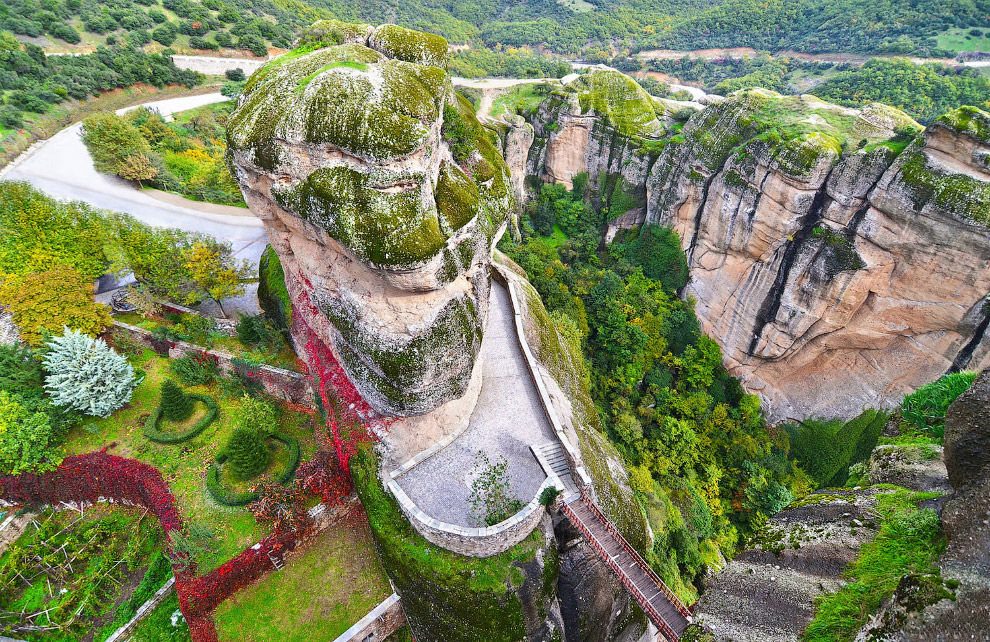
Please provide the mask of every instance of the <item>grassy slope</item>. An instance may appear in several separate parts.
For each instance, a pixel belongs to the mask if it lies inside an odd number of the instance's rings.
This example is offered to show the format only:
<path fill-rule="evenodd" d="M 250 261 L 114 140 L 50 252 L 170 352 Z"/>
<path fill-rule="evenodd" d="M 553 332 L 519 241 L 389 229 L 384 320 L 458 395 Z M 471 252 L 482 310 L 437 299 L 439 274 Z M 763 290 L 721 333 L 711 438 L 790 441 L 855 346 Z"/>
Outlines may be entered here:
<path fill-rule="evenodd" d="M 301 554 L 290 556 L 286 567 L 239 592 L 220 606 L 214 616 L 220 639 L 246 642 L 276 640 L 283 642 L 314 642 L 333 639 L 342 633 L 392 592 L 376 555 L 367 522 L 362 515 L 360 519 L 347 520 L 322 533 L 309 543 Z"/>

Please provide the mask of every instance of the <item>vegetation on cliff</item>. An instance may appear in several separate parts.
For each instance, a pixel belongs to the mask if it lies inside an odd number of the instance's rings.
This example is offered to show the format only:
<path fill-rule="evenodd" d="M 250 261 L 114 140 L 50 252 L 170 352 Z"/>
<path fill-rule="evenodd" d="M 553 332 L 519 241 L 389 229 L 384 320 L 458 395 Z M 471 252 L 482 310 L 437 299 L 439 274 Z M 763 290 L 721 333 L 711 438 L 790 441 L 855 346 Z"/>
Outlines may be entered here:
<path fill-rule="evenodd" d="M 808 477 L 787 460 L 787 434 L 769 429 L 762 418 L 758 398 L 745 394 L 738 382 L 722 369 L 719 345 L 702 334 L 690 303 L 674 296 L 687 279 L 678 236 L 669 230 L 649 228 L 622 234 L 602 252 L 597 244 L 605 217 L 588 207 L 575 222 L 546 221 L 547 211 L 569 211 L 584 202 L 585 195 L 583 191 L 566 193 L 552 187 L 524 220 L 522 243 L 503 241 L 501 248 L 523 268 L 545 303 L 559 332 L 582 348 L 594 404 L 609 437 L 626 462 L 631 484 L 655 537 L 647 557 L 667 582 L 689 600 L 694 594 L 692 583 L 705 565 L 717 564 L 721 550 L 730 555 L 742 537 L 811 486 Z M 570 230 L 562 241 L 539 233 L 529 223 L 542 206 L 541 229 Z M 640 237 L 648 239 L 649 252 L 640 247 Z M 564 200 L 558 208 L 547 200 Z"/>

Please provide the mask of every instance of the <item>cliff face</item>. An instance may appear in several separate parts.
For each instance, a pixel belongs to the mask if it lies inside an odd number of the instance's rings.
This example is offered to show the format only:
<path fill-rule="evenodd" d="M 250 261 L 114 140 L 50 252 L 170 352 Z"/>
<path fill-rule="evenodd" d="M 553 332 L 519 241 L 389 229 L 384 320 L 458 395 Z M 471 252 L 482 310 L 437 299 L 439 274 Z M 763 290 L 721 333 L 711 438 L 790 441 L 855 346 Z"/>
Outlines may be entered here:
<path fill-rule="evenodd" d="M 533 120 L 535 138 L 529 151 L 525 173 L 549 182 L 560 182 L 572 189 L 572 179 L 578 174 L 587 172 L 589 193 L 596 204 L 607 201 L 615 190 L 621 190 L 635 201 L 640 214 L 645 213 L 646 179 L 656 155 L 650 148 L 650 142 L 664 137 L 672 120 L 663 104 L 653 98 L 630 78 L 616 71 L 596 70 L 587 73 L 556 91 L 540 105 L 538 113 Z"/>
<path fill-rule="evenodd" d="M 773 419 L 822 413 L 854 415 L 865 405 L 885 404 L 953 368 L 978 368 L 990 363 L 990 341 L 985 337 L 990 311 L 985 307 L 990 285 L 990 174 L 987 168 L 989 116 L 977 110 L 959 110 L 939 120 L 905 149 L 905 130 L 917 125 L 899 111 L 875 104 L 860 110 L 842 109 L 810 97 L 784 97 L 758 90 L 737 94 L 693 117 L 655 162 L 648 180 L 648 221 L 670 225 L 681 235 L 693 275 L 687 293 L 698 298 L 697 312 L 706 332 L 722 345 L 730 372 L 766 399 Z"/>
<path fill-rule="evenodd" d="M 447 45 L 442 38 L 387 25 L 376 28 L 326 21 L 315 26 L 302 38 L 305 46 L 273 61 L 250 78 L 228 128 L 230 159 L 250 209 L 264 221 L 269 240 L 280 258 L 294 313 L 331 349 L 363 396 L 378 411 L 392 415 L 420 415 L 464 394 L 470 381 L 488 306 L 490 249 L 504 227 L 511 198 L 507 168 L 467 102 L 453 94 L 446 69 Z"/>

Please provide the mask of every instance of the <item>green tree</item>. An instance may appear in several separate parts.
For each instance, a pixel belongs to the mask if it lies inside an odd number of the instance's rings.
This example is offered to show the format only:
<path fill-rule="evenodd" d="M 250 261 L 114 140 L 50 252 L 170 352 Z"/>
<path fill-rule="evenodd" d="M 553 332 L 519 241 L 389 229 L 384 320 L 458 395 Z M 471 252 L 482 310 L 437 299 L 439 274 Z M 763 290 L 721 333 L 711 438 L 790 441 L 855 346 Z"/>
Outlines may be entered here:
<path fill-rule="evenodd" d="M 26 472 L 42 472 L 56 469 L 64 456 L 57 433 L 52 427 L 45 412 L 30 412 L 17 396 L 0 389 L 0 473 L 9 474 L 18 474 Z"/>
<path fill-rule="evenodd" d="M 69 329 L 65 334 L 50 341 L 43 362 L 47 375 L 45 385 L 53 404 L 71 408 L 93 416 L 106 417 L 129 400 L 138 382 L 133 368 L 124 357 L 117 354 L 102 340 L 94 339 Z"/>
<path fill-rule="evenodd" d="M 193 400 L 185 394 L 180 387 L 170 380 L 167 380 L 162 384 L 160 396 L 160 407 L 162 411 L 162 415 L 165 419 L 176 422 L 180 422 L 189 418 L 192 414 L 194 407 Z"/>
<path fill-rule="evenodd" d="M 243 282 L 251 277 L 253 272 L 247 260 L 243 260 L 239 263 L 234 259 L 232 249 L 229 244 L 219 242 L 214 239 L 196 241 L 182 253 L 186 268 L 189 272 L 194 283 L 216 302 L 222 313 L 226 316 L 221 300 L 234 296 L 239 296 L 245 292 Z"/>
<path fill-rule="evenodd" d="M 146 157 L 151 151 L 149 143 L 145 140 L 138 129 L 126 119 L 111 113 L 93 114 L 83 121 L 83 139 L 98 171 L 119 176 L 129 166 L 129 158 L 142 155 Z"/>
<path fill-rule="evenodd" d="M 238 426 L 233 432 L 227 445 L 226 450 L 228 456 L 227 462 L 236 478 L 243 479 L 250 479 L 263 472 L 269 465 L 271 458 L 271 453 L 261 432 L 253 428 Z"/>

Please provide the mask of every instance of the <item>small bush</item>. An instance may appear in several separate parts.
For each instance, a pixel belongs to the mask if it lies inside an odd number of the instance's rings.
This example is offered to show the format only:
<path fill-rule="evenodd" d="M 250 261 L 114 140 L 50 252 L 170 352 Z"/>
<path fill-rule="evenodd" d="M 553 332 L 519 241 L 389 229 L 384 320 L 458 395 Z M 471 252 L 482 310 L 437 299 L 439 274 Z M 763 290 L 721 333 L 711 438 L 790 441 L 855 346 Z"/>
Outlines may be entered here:
<path fill-rule="evenodd" d="M 62 336 L 48 343 L 48 351 L 44 359 L 44 367 L 48 374 L 45 385 L 54 405 L 68 407 L 93 416 L 106 417 L 129 400 L 138 382 L 134 369 L 125 358 L 115 353 L 104 341 L 91 338 L 79 332 L 69 330 Z"/>
<path fill-rule="evenodd" d="M 237 82 L 244 81 L 246 77 L 243 69 L 239 68 L 227 70 L 225 72 L 225 76 L 228 80 Z"/>
<path fill-rule="evenodd" d="M 183 384 L 188 386 L 208 384 L 216 380 L 219 374 L 219 367 L 216 359 L 205 352 L 192 356 L 188 355 L 171 361 L 170 368 Z"/>
<path fill-rule="evenodd" d="M 540 504 L 547 507 L 551 506 L 554 503 L 561 492 L 556 486 L 547 486 L 541 493 L 539 499 Z"/>

